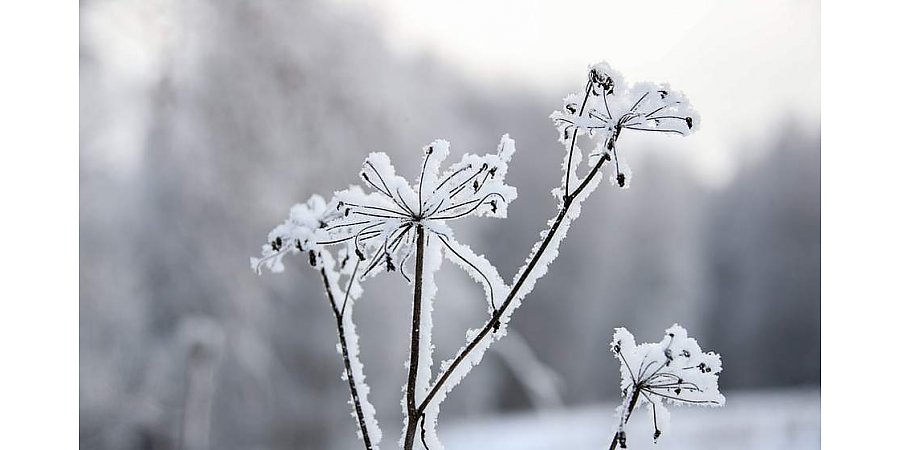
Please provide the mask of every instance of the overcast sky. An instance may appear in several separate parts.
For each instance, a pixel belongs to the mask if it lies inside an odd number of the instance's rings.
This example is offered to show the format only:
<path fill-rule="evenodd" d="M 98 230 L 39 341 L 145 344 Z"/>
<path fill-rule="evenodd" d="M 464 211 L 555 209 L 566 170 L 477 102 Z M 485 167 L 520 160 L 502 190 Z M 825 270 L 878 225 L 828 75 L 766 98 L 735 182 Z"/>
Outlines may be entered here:
<path fill-rule="evenodd" d="M 604 58 L 631 80 L 667 81 L 690 97 L 703 117 L 702 130 L 687 140 L 670 140 L 669 145 L 688 146 L 697 170 L 709 181 L 725 180 L 737 164 L 773 140 L 771 128 L 791 116 L 812 127 L 818 127 L 820 116 L 820 6 L 818 0 L 678 1 L 521 0 L 517 1 L 479 0 L 432 1 L 377 0 L 330 0 L 349 8 L 366 12 L 381 26 L 389 43 L 396 51 L 411 55 L 427 53 L 458 68 L 473 78 L 498 82 L 510 80 L 557 92 L 562 86 L 574 91 L 587 64 Z"/>
<path fill-rule="evenodd" d="M 702 116 L 702 128 L 688 139 L 665 139 L 665 146 L 688 157 L 702 179 L 712 183 L 726 181 L 737 165 L 760 155 L 777 136 L 778 125 L 793 117 L 815 130 L 820 120 L 820 4 L 816 0 L 676 1 L 524 0 L 510 1 L 488 0 L 424 1 L 389 0 L 326 0 L 371 20 L 381 30 L 388 45 L 401 55 L 412 56 L 427 54 L 476 82 L 532 84 L 538 90 L 560 96 L 579 87 L 588 64 L 605 59 L 631 80 L 665 81 L 686 93 Z M 129 86 L 145 83 L 156 74 L 161 56 L 178 41 L 171 28 L 177 9 L 175 0 L 122 0 L 93 2 L 82 14 L 83 40 L 93 45 L 106 70 L 105 76 L 118 79 L 120 106 L 119 125 L 106 139 L 119 166 L 128 166 L 135 153 L 122 148 L 139 148 L 140 133 L 135 131 L 146 119 L 138 101 L 128 98 Z"/>

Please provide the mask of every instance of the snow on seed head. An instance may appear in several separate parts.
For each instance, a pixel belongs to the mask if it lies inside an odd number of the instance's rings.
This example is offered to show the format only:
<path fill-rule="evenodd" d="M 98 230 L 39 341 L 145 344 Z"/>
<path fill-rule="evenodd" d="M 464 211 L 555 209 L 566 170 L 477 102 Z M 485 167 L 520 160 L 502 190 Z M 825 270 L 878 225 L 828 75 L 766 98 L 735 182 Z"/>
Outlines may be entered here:
<path fill-rule="evenodd" d="M 573 141 L 577 136 L 586 135 L 595 141 L 595 149 L 591 156 L 599 157 L 609 153 L 616 166 L 613 183 L 621 187 L 626 187 L 628 178 L 619 162 L 616 143 L 621 133 L 643 132 L 685 136 L 696 131 L 700 123 L 699 116 L 682 93 L 673 89 L 667 84 L 644 82 L 630 84 L 605 61 L 589 67 L 586 86 L 583 91 L 568 95 L 564 98 L 562 111 L 555 111 L 550 117 L 557 127 L 561 142 L 566 145 L 566 151 L 577 151 Z"/>
<path fill-rule="evenodd" d="M 302 252 L 313 252 L 317 250 L 320 242 L 328 235 L 325 229 L 328 223 L 336 218 L 338 214 L 332 202 L 326 202 L 320 195 L 313 195 L 307 202 L 294 205 L 291 209 L 287 220 L 273 229 L 268 236 L 267 243 L 263 245 L 260 258 L 251 258 L 251 267 L 259 274 L 264 266 L 274 272 L 280 272 L 285 269 L 282 260 L 284 255 Z"/>
<path fill-rule="evenodd" d="M 458 161 L 442 173 L 439 168 L 450 153 L 450 143 L 444 140 L 437 140 L 423 148 L 421 168 L 417 176 L 411 182 L 397 174 L 388 156 L 383 153 L 372 153 L 364 162 L 359 175 L 370 192 L 355 187 L 336 193 L 338 217 L 326 226 L 330 238 L 319 244 L 351 243 L 356 255 L 367 262 L 362 272 L 363 278 L 384 269 L 388 271 L 397 271 L 410 281 L 405 265 L 414 252 L 416 232 L 419 227 L 448 246 L 453 241 L 452 232 L 445 222 L 472 216 L 505 217 L 508 205 L 517 195 L 516 189 L 504 183 L 510 157 L 515 151 L 514 141 L 504 135 L 495 154 L 479 155 L 465 154 Z"/>
<path fill-rule="evenodd" d="M 635 409 L 646 403 L 654 421 L 654 439 L 658 439 L 667 423 L 668 412 L 664 404 L 715 406 L 724 406 L 725 399 L 718 390 L 718 375 L 723 368 L 718 354 L 702 351 L 695 339 L 689 337 L 683 327 L 676 324 L 668 329 L 660 342 L 637 345 L 631 333 L 626 328 L 616 328 L 610 346 L 611 351 L 620 362 L 621 388 L 626 402 L 637 396 Z M 621 410 L 620 432 L 624 432 L 624 425 L 627 420 L 627 410 Z"/>

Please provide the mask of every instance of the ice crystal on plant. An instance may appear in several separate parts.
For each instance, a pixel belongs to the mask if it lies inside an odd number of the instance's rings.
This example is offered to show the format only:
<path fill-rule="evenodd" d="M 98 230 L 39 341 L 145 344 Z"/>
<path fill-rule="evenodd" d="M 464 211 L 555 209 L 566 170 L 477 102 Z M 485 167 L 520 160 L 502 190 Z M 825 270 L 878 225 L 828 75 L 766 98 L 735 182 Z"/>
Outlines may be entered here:
<path fill-rule="evenodd" d="M 282 257 L 289 253 L 307 252 L 312 266 L 320 272 L 336 319 L 340 341 L 338 348 L 345 361 L 345 377 L 350 387 L 354 414 L 367 449 L 376 449 L 381 436 L 368 395 L 352 316 L 353 303 L 362 295 L 361 281 L 381 271 L 397 271 L 414 285 L 407 384 L 403 388 L 403 448 L 412 450 L 417 433 L 423 446 L 436 450 L 443 448 L 436 436 L 437 420 L 443 400 L 481 360 L 490 346 L 505 335 L 511 316 L 558 256 L 562 240 L 582 210 L 583 204 L 604 178 L 600 171 L 604 163 L 615 161 L 613 183 L 626 188 L 631 172 L 617 156 L 617 141 L 623 130 L 685 135 L 695 131 L 700 120 L 683 95 L 664 84 L 645 83 L 627 84 L 620 74 L 603 62 L 590 67 L 583 91 L 564 98 L 563 111 L 551 114 L 567 152 L 562 164 L 564 175 L 562 185 L 551 193 L 560 200 L 559 209 L 508 286 L 488 259 L 455 240 L 447 222 L 469 216 L 505 217 L 509 203 L 517 197 L 516 189 L 504 183 L 508 164 L 515 150 L 515 142 L 504 134 L 495 154 L 479 155 L 466 154 L 442 173 L 440 167 L 449 154 L 449 143 L 440 139 L 425 147 L 421 170 L 413 183 L 397 175 L 387 154 L 371 152 L 359 173 L 367 190 L 355 185 L 336 193 L 330 202 L 318 196 L 292 208 L 289 219 L 270 233 L 261 258 L 251 258 L 251 264 L 258 273 L 264 265 L 276 273 L 283 270 Z M 619 409 L 620 421 L 612 447 L 626 444 L 624 427 L 635 408 L 647 404 L 655 424 L 654 439 L 659 437 L 669 414 L 663 403 L 721 405 L 725 400 L 718 391 L 717 380 L 721 365 L 718 355 L 703 352 L 679 325 L 672 326 L 660 343 L 635 345 L 634 338 L 625 328 L 617 329 L 611 347 L 621 362 L 623 403 Z M 434 278 L 445 256 L 483 286 L 490 316 L 481 328 L 467 331 L 465 345 L 450 359 L 440 363 L 440 373 L 433 379 L 432 310 L 437 288 Z M 578 178 L 583 156 L 577 138 L 590 138 L 595 146 L 586 176 Z M 417 251 L 416 266 L 414 281 L 406 266 Z M 343 246 L 333 259 L 328 246 Z M 342 292 L 339 281 L 345 276 L 350 276 Z"/>
<path fill-rule="evenodd" d="M 267 243 L 262 246 L 262 258 L 251 258 L 251 267 L 260 274 L 263 266 L 267 267 L 273 272 L 281 272 L 285 269 L 282 261 L 284 254 L 317 250 L 320 242 L 328 238 L 324 228 L 327 223 L 338 216 L 338 212 L 334 207 L 334 202 L 326 202 L 320 195 L 313 195 L 307 202 L 294 205 L 291 209 L 287 220 L 275 228 L 269 233 Z"/>
<path fill-rule="evenodd" d="M 332 306 L 341 326 L 343 337 L 336 345 L 337 353 L 347 359 L 345 363 L 350 365 L 342 370 L 341 378 L 346 381 L 352 380 L 355 393 L 348 402 L 351 406 L 351 415 L 356 421 L 358 429 L 357 436 L 363 440 L 363 426 L 371 442 L 371 450 L 377 450 L 383 435 L 376 418 L 376 411 L 369 399 L 370 388 L 367 383 L 363 364 L 359 356 L 360 352 L 359 336 L 352 318 L 355 303 L 364 293 L 359 283 L 354 283 L 353 273 L 355 269 L 348 261 L 347 249 L 340 249 L 337 261 L 327 249 L 322 248 L 314 251 L 318 255 L 314 265 L 327 281 L 335 301 Z M 341 289 L 341 279 L 346 276 L 350 276 L 345 289 Z M 355 408 L 357 402 L 359 407 L 359 414 Z"/>
<path fill-rule="evenodd" d="M 661 342 L 636 345 L 633 335 L 626 328 L 616 328 L 610 348 L 620 361 L 621 387 L 624 400 L 618 411 L 620 419 L 616 437 L 621 447 L 625 448 L 625 434 L 624 427 L 631 413 L 642 405 L 648 405 L 654 424 L 654 440 L 659 438 L 668 422 L 669 413 L 663 404 L 719 406 L 724 405 L 725 399 L 718 389 L 718 375 L 722 368 L 720 355 L 710 352 L 704 353 L 694 339 L 689 337 L 683 327 L 676 324 L 668 329 Z"/>
<path fill-rule="evenodd" d="M 367 262 L 361 277 L 367 276 L 383 268 L 389 271 L 398 270 L 407 280 L 411 281 L 405 266 L 414 252 L 415 230 L 420 225 L 429 237 L 434 236 L 458 258 L 469 260 L 471 269 L 483 272 L 485 266 L 462 256 L 471 253 L 457 245 L 446 222 L 470 216 L 505 217 L 508 205 L 517 195 L 516 189 L 505 184 L 507 165 L 515 149 L 514 141 L 507 136 L 502 137 L 497 153 L 480 156 L 467 154 L 441 174 L 438 170 L 449 153 L 449 141 L 438 140 L 425 147 L 422 167 L 415 186 L 396 174 L 388 156 L 383 153 L 372 153 L 366 160 L 360 173 L 361 178 L 372 191 L 368 194 L 356 187 L 336 193 L 339 217 L 325 228 L 330 237 L 324 244 L 352 242 L 359 257 Z"/>
<path fill-rule="evenodd" d="M 571 94 L 564 98 L 563 111 L 556 111 L 550 116 L 556 125 L 560 134 L 560 141 L 565 144 L 570 143 L 571 160 L 564 164 L 564 171 L 571 177 L 572 165 L 577 166 L 581 159 L 581 150 L 575 145 L 574 136 L 586 135 L 597 140 L 597 147 L 592 156 L 600 156 L 610 152 L 617 167 L 615 183 L 624 188 L 627 182 L 627 172 L 620 167 L 615 143 L 622 130 L 665 133 L 685 136 L 696 130 L 699 124 L 699 116 L 682 93 L 671 89 L 668 84 L 641 82 L 628 85 L 622 76 L 605 62 L 590 66 L 588 80 L 582 93 Z"/>

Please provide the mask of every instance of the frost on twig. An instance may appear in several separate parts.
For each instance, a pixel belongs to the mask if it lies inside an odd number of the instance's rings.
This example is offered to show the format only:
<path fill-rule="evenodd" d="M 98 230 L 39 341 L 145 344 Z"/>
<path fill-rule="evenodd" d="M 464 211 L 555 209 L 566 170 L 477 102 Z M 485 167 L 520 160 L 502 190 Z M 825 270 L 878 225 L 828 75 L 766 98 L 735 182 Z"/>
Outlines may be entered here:
<path fill-rule="evenodd" d="M 718 391 L 718 375 L 722 369 L 720 355 L 710 352 L 704 353 L 694 339 L 689 337 L 683 327 L 676 324 L 668 329 L 661 342 L 636 345 L 633 335 L 625 328 L 616 328 L 610 347 L 612 352 L 620 360 L 621 384 L 623 403 L 616 409 L 619 419 L 616 433 L 613 439 L 612 448 L 618 445 L 626 449 L 625 425 L 633 411 L 643 405 L 648 405 L 654 426 L 654 442 L 659 438 L 668 425 L 669 413 L 664 404 L 714 406 L 723 406 L 726 398 Z"/>
<path fill-rule="evenodd" d="M 573 221 L 580 215 L 584 202 L 603 180 L 600 170 L 607 161 L 615 164 L 614 184 L 627 188 L 631 173 L 618 156 L 617 143 L 623 130 L 688 135 L 698 128 L 699 117 L 682 94 L 664 84 L 638 83 L 630 85 L 605 62 L 590 66 L 583 91 L 565 97 L 562 110 L 551 115 L 565 150 L 562 184 L 551 192 L 559 200 L 558 209 L 509 286 L 486 258 L 456 240 L 447 222 L 471 216 L 506 217 L 508 205 L 518 196 L 515 188 L 504 183 L 509 161 L 515 151 L 515 141 L 503 135 L 496 153 L 479 156 L 468 154 L 442 172 L 439 167 L 449 154 L 449 142 L 439 139 L 424 148 L 420 173 L 412 183 L 397 175 L 387 154 L 370 153 L 359 172 L 365 189 L 355 185 L 336 193 L 329 202 L 318 196 L 292 208 L 289 219 L 271 232 L 259 258 L 253 258 L 250 265 L 259 273 L 264 266 L 275 272 L 283 271 L 283 255 L 307 252 L 312 266 L 320 271 L 337 321 L 341 353 L 360 431 L 368 449 L 373 447 L 365 429 L 370 427 L 376 445 L 380 436 L 364 383 L 352 315 L 353 303 L 361 294 L 361 282 L 381 272 L 396 272 L 413 285 L 410 350 L 406 385 L 403 390 L 404 428 L 402 446 L 412 450 L 416 436 L 430 450 L 442 449 L 434 431 L 441 403 L 452 389 L 478 364 L 491 344 L 505 335 L 512 315 L 559 254 L 559 248 Z M 665 414 L 661 400 L 679 403 L 720 402 L 714 378 L 720 368 L 717 357 L 701 355 L 694 341 L 675 325 L 661 344 L 636 346 L 625 329 L 617 331 L 616 351 L 625 366 L 637 364 L 639 369 L 623 387 L 628 407 L 623 407 L 621 425 L 612 445 L 625 444 L 624 426 L 633 408 L 647 401 L 655 419 Z M 438 376 L 432 379 L 432 310 L 437 288 L 433 278 L 445 256 L 483 287 L 489 317 L 481 328 L 468 330 L 464 346 L 449 360 L 442 362 Z M 589 139 L 593 149 L 585 160 L 578 138 Z M 341 246 L 336 261 L 326 248 Z M 681 372 L 699 369 L 698 379 Z M 709 399 L 699 395 L 714 392 L 717 397 Z M 340 284 L 342 277 L 349 277 L 342 291 Z"/>
<path fill-rule="evenodd" d="M 337 262 L 330 252 L 319 244 L 328 239 L 327 224 L 338 217 L 339 213 L 334 202 L 327 202 L 320 196 L 314 195 L 305 203 L 292 206 L 288 219 L 269 233 L 267 244 L 263 245 L 261 258 L 251 258 L 251 267 L 259 274 L 264 266 L 275 273 L 284 271 L 283 255 L 307 252 L 311 266 L 320 272 L 328 300 L 336 320 L 338 338 L 337 351 L 345 363 L 341 378 L 347 381 L 351 394 L 351 414 L 357 422 L 359 438 L 363 440 L 369 450 L 377 449 L 382 436 L 375 414 L 375 409 L 368 399 L 369 387 L 366 383 L 362 363 L 359 357 L 359 340 L 352 317 L 355 301 L 362 296 L 362 289 L 357 279 L 358 261 L 347 248 L 339 249 Z M 348 278 L 343 289 L 341 286 L 342 278 Z"/>
<path fill-rule="evenodd" d="M 380 442 L 382 434 L 375 416 L 375 409 L 368 399 L 370 389 L 366 382 L 362 363 L 359 357 L 359 338 L 352 318 L 355 302 L 363 293 L 361 286 L 356 280 L 357 264 L 350 264 L 346 249 L 341 249 L 337 263 L 328 250 L 322 249 L 316 252 L 317 256 L 313 261 L 315 266 L 321 273 L 325 287 L 337 324 L 339 342 L 336 347 L 338 353 L 344 360 L 343 380 L 347 381 L 351 392 L 351 414 L 357 422 L 359 438 L 365 442 L 367 449 L 376 450 Z M 340 286 L 341 277 L 349 277 L 343 290 Z"/>
<path fill-rule="evenodd" d="M 516 189 L 505 184 L 508 163 L 515 150 L 514 141 L 503 135 L 496 154 L 480 156 L 467 154 L 441 174 L 440 166 L 449 154 L 449 143 L 440 139 L 425 147 L 421 171 L 414 186 L 396 174 L 388 156 L 382 153 L 371 153 L 363 165 L 360 176 L 371 192 L 354 187 L 336 194 L 338 218 L 328 223 L 325 229 L 329 236 L 321 244 L 350 243 L 358 259 L 364 261 L 360 277 L 365 278 L 380 271 L 397 271 L 409 282 L 414 282 L 414 292 L 420 292 L 413 309 L 410 359 L 407 363 L 410 377 L 404 392 L 406 442 L 420 418 L 415 400 L 430 380 L 432 361 L 431 315 L 436 287 L 433 278 L 440 265 L 441 251 L 483 285 L 491 307 L 495 310 L 494 295 L 505 295 L 505 285 L 498 272 L 488 261 L 454 239 L 452 231 L 446 222 L 470 216 L 505 217 L 508 204 L 517 197 Z M 427 241 L 421 248 L 424 253 L 422 270 L 411 277 L 408 261 L 416 256 L 419 234 Z"/>
<path fill-rule="evenodd" d="M 561 142 L 566 150 L 562 165 L 564 174 L 561 186 L 552 192 L 560 201 L 558 215 L 548 221 L 549 228 L 541 232 L 524 264 L 517 273 L 505 299 L 497 308 L 497 313 L 479 329 L 472 329 L 467 332 L 466 343 L 453 358 L 442 363 L 441 373 L 429 390 L 421 408 L 426 414 L 428 424 L 436 420 L 441 403 L 452 389 L 479 363 L 490 346 L 505 335 L 507 324 L 522 301 L 533 289 L 537 281 L 547 273 L 550 265 L 558 256 L 560 246 L 574 220 L 580 215 L 583 203 L 603 180 L 599 170 L 605 162 L 616 161 L 616 176 L 612 179 L 624 188 L 628 172 L 618 160 L 616 144 L 623 130 L 664 132 L 668 134 L 687 135 L 696 129 L 698 117 L 682 94 L 674 91 L 665 84 L 643 83 L 628 86 L 620 74 L 603 62 L 589 67 L 586 84 L 582 92 L 567 96 L 564 100 L 564 112 L 555 112 L 550 116 L 558 128 Z M 577 176 L 577 170 L 582 161 L 582 153 L 578 145 L 579 136 L 589 138 L 596 142 L 588 173 L 583 177 Z"/>
<path fill-rule="evenodd" d="M 417 232 L 421 229 L 426 241 L 423 247 L 423 270 L 415 288 L 421 290 L 420 304 L 413 319 L 416 343 L 415 366 L 409 369 L 422 377 L 414 390 L 423 395 L 429 382 L 432 363 L 431 316 L 436 288 L 433 274 L 439 269 L 443 254 L 483 286 L 490 313 L 496 312 L 496 298 L 506 296 L 508 288 L 493 265 L 466 245 L 457 242 L 447 222 L 469 216 L 506 217 L 508 204 L 517 197 L 516 189 L 505 184 L 508 163 L 515 151 L 515 142 L 507 136 L 503 136 L 495 154 L 479 155 L 464 154 L 458 162 L 441 172 L 439 167 L 449 154 L 449 142 L 441 140 L 435 141 L 424 149 L 422 168 L 414 185 L 396 174 L 388 156 L 383 153 L 371 153 L 363 165 L 360 176 L 370 192 L 356 186 L 337 192 L 330 203 L 316 195 L 305 204 L 294 207 L 288 220 L 271 232 L 260 258 L 253 258 L 250 263 L 258 273 L 263 266 L 280 273 L 283 269 L 283 255 L 307 251 L 313 265 L 327 271 L 331 264 L 316 259 L 323 257 L 330 258 L 324 247 L 336 245 L 347 246 L 338 259 L 342 271 L 349 260 L 354 261 L 350 284 L 383 272 L 399 272 L 408 282 L 413 282 L 408 262 L 415 257 Z M 334 271 L 323 273 L 327 284 L 334 275 Z M 415 422 L 421 417 L 413 411 Z"/>

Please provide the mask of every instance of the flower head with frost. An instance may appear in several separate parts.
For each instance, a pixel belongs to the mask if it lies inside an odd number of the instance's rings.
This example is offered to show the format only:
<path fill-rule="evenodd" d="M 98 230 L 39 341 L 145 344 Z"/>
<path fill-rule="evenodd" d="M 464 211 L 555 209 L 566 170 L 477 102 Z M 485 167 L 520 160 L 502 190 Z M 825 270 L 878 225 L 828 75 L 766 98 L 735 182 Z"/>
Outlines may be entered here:
<path fill-rule="evenodd" d="M 576 136 L 585 134 L 598 140 L 596 157 L 609 153 L 616 163 L 617 173 L 616 182 L 623 188 L 625 184 L 625 175 L 620 167 L 615 145 L 616 140 L 623 130 L 664 133 L 685 136 L 696 130 L 699 124 L 699 116 L 682 93 L 671 89 L 667 84 L 640 82 L 628 86 L 622 76 L 605 62 L 590 66 L 588 80 L 582 94 L 571 94 L 564 99 L 564 112 L 556 111 L 550 116 L 557 126 L 561 141 L 565 144 Z"/>
<path fill-rule="evenodd" d="M 625 435 L 624 426 L 633 410 L 644 404 L 649 405 L 654 425 L 654 440 L 658 439 L 667 423 L 669 414 L 663 404 L 723 406 L 726 398 L 718 391 L 718 375 L 722 368 L 720 356 L 712 352 L 704 353 L 694 339 L 689 337 L 683 327 L 676 324 L 667 330 L 665 335 L 659 343 L 645 343 L 636 345 L 633 335 L 625 328 L 616 328 L 611 345 L 611 350 L 620 361 L 621 385 L 624 400 L 619 409 L 620 418 L 617 438 L 621 447 L 625 449 Z"/>
<path fill-rule="evenodd" d="M 328 239 L 328 234 L 325 228 L 330 221 L 340 217 L 334 202 L 326 202 L 320 195 L 313 195 L 307 202 L 294 205 L 291 209 L 287 220 L 275 228 L 269 233 L 267 243 L 263 245 L 261 258 L 251 258 L 251 267 L 260 274 L 263 266 L 274 272 L 281 272 L 285 269 L 282 260 L 285 254 L 317 250 L 320 242 Z"/>
<path fill-rule="evenodd" d="M 505 217 L 508 204 L 517 197 L 516 189 L 505 184 L 508 163 L 515 150 L 514 141 L 504 134 L 496 154 L 478 155 L 464 154 L 460 160 L 441 173 L 439 167 L 449 154 L 449 141 L 438 140 L 425 147 L 422 168 L 414 186 L 396 173 L 388 156 L 383 153 L 373 153 L 365 160 L 360 176 L 372 192 L 366 193 L 356 186 L 335 194 L 339 219 L 329 222 L 325 230 L 330 236 L 319 244 L 351 243 L 357 257 L 367 262 L 362 273 L 364 277 L 383 268 L 389 271 L 398 270 L 406 279 L 411 280 L 404 266 L 415 250 L 416 228 L 421 226 L 427 237 L 434 236 L 453 252 L 453 236 L 446 222 L 470 216 Z"/>

